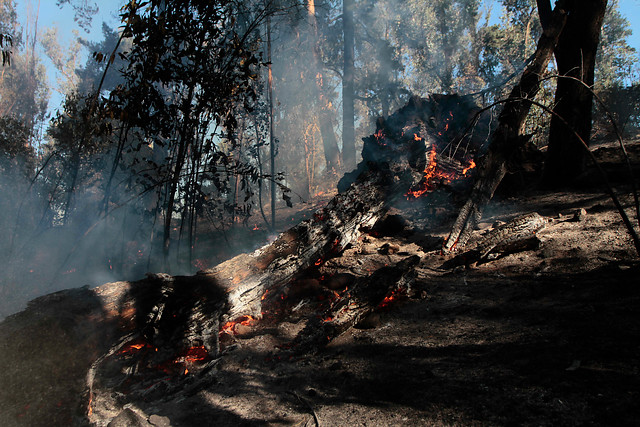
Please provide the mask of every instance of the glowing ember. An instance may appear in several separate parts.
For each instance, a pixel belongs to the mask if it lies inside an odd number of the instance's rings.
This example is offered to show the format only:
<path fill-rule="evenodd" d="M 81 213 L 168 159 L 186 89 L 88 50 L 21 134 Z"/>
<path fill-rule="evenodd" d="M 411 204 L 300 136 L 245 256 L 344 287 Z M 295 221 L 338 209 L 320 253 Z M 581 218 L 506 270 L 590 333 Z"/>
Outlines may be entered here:
<path fill-rule="evenodd" d="M 177 363 L 189 363 L 191 364 L 199 362 L 203 362 L 209 358 L 209 354 L 205 347 L 203 345 L 199 346 L 195 346 L 188 349 L 177 359 Z"/>
<path fill-rule="evenodd" d="M 205 259 L 196 259 L 192 261 L 193 266 L 199 270 L 203 270 L 207 269 L 209 265 L 209 261 Z"/>
<path fill-rule="evenodd" d="M 473 159 L 471 159 L 469 165 L 463 169 L 462 174 L 465 175 L 466 175 L 467 171 L 476 167 L 476 164 Z"/>
<path fill-rule="evenodd" d="M 246 316 L 242 316 L 234 321 L 230 321 L 225 324 L 221 329 L 220 334 L 236 335 L 236 329 L 235 329 L 237 325 L 249 326 L 254 324 L 259 320 L 247 314 Z"/>
<path fill-rule="evenodd" d="M 375 138 L 379 145 L 381 145 L 385 146 L 386 144 L 384 141 L 385 137 L 384 133 L 382 129 L 379 129 L 374 135 Z"/>
<path fill-rule="evenodd" d="M 317 266 L 321 265 L 323 261 L 322 258 L 320 258 L 315 262 L 315 266 Z"/>
<path fill-rule="evenodd" d="M 385 309 L 389 307 L 393 302 L 398 300 L 400 298 L 405 295 L 406 289 L 404 288 L 400 288 L 395 290 L 390 294 L 391 295 L 386 296 L 383 300 L 378 306 L 379 309 Z"/>
<path fill-rule="evenodd" d="M 129 355 L 134 354 L 143 349 L 147 349 L 153 348 L 151 345 L 143 341 L 137 340 L 138 341 L 133 341 L 126 344 L 118 353 L 119 354 L 125 354 Z"/>

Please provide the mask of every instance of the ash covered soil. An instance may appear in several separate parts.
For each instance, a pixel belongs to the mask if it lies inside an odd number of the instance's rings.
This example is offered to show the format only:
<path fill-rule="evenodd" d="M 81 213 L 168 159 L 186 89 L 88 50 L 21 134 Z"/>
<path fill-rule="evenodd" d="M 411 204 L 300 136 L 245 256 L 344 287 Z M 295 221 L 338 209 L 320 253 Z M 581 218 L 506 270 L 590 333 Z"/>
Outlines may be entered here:
<path fill-rule="evenodd" d="M 640 267 L 639 258 L 616 210 L 597 179 L 590 172 L 578 188 L 560 192 L 527 191 L 512 197 L 499 195 L 488 207 L 475 239 L 499 223 L 530 212 L 538 212 L 550 221 L 538 234 L 539 246 L 474 265 L 441 269 L 447 259 L 438 251 L 456 212 L 430 212 L 429 205 L 414 203 L 392 211 L 394 220 L 388 230 L 364 235 L 356 244 L 321 267 L 326 271 L 349 271 L 356 276 L 416 254 L 422 257 L 412 297 L 401 298 L 313 354 L 294 355 L 283 347 L 304 327 L 304 320 L 292 318 L 279 324 L 250 326 L 224 338 L 222 357 L 208 369 L 190 374 L 180 382 L 114 412 L 111 426 L 290 425 L 306 426 L 469 425 L 638 425 L 640 421 Z M 630 214 L 634 203 L 615 148 L 605 145 L 595 150 L 605 167 L 617 177 L 616 188 Z M 23 425 L 27 418 L 37 425 L 46 425 L 46 415 L 30 419 L 28 413 L 37 409 L 34 405 L 0 418 L 9 425 Z M 639 142 L 629 148 L 636 165 L 640 155 Z M 448 217 L 438 226 L 434 226 L 434 214 Z M 69 373 L 61 359 L 53 369 Z M 12 394 L 5 388 L 0 394 L 7 403 Z M 6 363 L 17 355 L 2 354 Z M 79 417 L 59 418 L 80 423 Z M 43 372 L 40 383 L 52 378 Z"/>
<path fill-rule="evenodd" d="M 393 231 L 366 235 L 354 246 L 321 267 L 326 271 L 349 271 L 356 276 L 415 254 L 422 258 L 413 297 L 398 300 L 359 327 L 350 330 L 313 355 L 294 356 L 277 348 L 288 343 L 303 326 L 293 321 L 270 327 L 245 328 L 223 342 L 226 348 L 206 387 L 196 388 L 190 396 L 141 405 L 138 421 L 155 414 L 171 425 L 200 425 L 205 419 L 217 425 L 322 425 L 326 426 L 449 425 L 638 425 L 640 421 L 640 266 L 636 252 L 616 210 L 593 174 L 586 174 L 579 188 L 560 192 L 529 192 L 513 197 L 498 197 L 490 206 L 476 235 L 476 239 L 497 223 L 531 212 L 538 212 L 550 221 L 538 234 L 539 245 L 533 249 L 505 255 L 479 265 L 443 270 L 439 268 L 447 259 L 438 250 L 450 226 L 434 228 L 424 205 L 412 205 L 391 213 L 404 219 Z M 605 168 L 618 174 L 621 160 L 614 147 L 605 146 L 596 151 Z M 629 213 L 634 203 L 628 187 L 617 185 Z M 640 148 L 636 143 L 629 150 L 637 158 Z"/>

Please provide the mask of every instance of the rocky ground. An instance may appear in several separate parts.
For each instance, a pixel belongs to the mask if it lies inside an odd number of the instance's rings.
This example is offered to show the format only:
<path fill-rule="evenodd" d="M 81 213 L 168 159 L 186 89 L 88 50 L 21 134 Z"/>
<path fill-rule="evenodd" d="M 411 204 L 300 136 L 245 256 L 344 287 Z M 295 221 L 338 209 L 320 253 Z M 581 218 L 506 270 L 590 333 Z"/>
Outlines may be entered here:
<path fill-rule="evenodd" d="M 223 356 L 176 383 L 166 384 L 131 404 L 108 424 L 113 426 L 272 425 L 373 425 L 637 425 L 640 421 L 640 262 L 616 210 L 592 174 L 586 175 L 578 189 L 556 192 L 530 191 L 496 198 L 487 211 L 476 239 L 496 225 L 528 212 L 537 212 L 549 221 L 538 234 L 539 244 L 524 251 L 499 255 L 483 263 L 442 268 L 447 259 L 438 251 L 450 225 L 435 225 L 434 215 L 451 216 L 451 212 L 434 212 L 422 204 L 409 204 L 391 212 L 394 216 L 387 228 L 365 235 L 357 244 L 321 267 L 328 272 L 349 269 L 354 276 L 416 254 L 422 258 L 411 296 L 398 299 L 318 351 L 302 355 L 289 352 L 285 346 L 303 326 L 303 320 L 294 318 L 276 325 L 254 326 L 223 337 Z M 14 381 L 21 356 L 7 351 L 18 347 L 3 345 L 0 356 L 6 374 L 0 376 L 0 425 L 45 425 L 52 420 L 81 424 L 84 420 L 75 400 L 53 390 L 61 384 L 46 385 L 84 369 L 83 360 L 91 360 L 90 345 L 49 359 L 47 354 L 29 355 L 31 369 L 40 364 L 49 366 L 37 379 L 39 398 L 25 384 Z M 634 206 L 615 149 L 607 145 L 598 150 L 599 159 L 618 177 L 617 186 L 627 207 Z M 12 318 L 0 325 L 0 342 L 21 339 L 8 333 Z M 637 143 L 630 151 L 637 157 L 640 147 Z M 63 389 L 75 390 L 76 382 Z"/>

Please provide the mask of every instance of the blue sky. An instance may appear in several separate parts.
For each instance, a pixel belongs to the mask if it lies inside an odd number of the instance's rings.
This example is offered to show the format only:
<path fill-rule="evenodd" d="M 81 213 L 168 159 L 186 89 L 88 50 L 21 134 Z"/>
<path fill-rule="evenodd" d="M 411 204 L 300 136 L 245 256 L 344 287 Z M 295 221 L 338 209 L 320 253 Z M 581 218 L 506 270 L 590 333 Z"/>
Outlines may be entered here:
<path fill-rule="evenodd" d="M 118 12 L 120 6 L 125 0 L 95 0 L 100 12 L 94 18 L 91 32 L 87 34 L 73 21 L 73 9 L 67 4 L 61 9 L 57 6 L 55 0 L 16 0 L 18 16 L 22 19 L 27 16 L 28 8 L 35 12 L 39 4 L 39 28 L 57 25 L 62 36 L 67 39 L 59 40 L 63 46 L 71 40 L 73 29 L 79 30 L 82 36 L 91 40 L 98 41 L 102 38 L 101 27 L 103 21 L 116 28 L 119 24 Z M 634 33 L 628 40 L 629 44 L 640 54 L 640 0 L 619 0 L 620 11 L 627 18 Z M 49 109 L 54 110 L 61 104 L 62 97 L 53 91 Z M 50 81 L 53 85 L 55 81 L 55 72 L 51 69 L 50 76 Z M 495 3 L 497 0 L 485 0 Z M 498 6 L 493 6 L 497 13 Z"/>

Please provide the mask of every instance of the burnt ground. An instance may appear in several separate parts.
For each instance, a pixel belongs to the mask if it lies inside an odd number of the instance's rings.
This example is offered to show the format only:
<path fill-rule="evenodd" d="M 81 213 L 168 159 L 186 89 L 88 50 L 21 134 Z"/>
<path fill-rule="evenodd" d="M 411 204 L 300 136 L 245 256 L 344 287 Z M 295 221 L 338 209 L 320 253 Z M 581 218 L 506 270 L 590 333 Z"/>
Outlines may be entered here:
<path fill-rule="evenodd" d="M 173 425 L 197 425 L 203 419 L 216 419 L 216 425 L 314 425 L 315 419 L 321 425 L 635 425 L 640 422 L 640 317 L 638 312 L 640 271 L 630 243 L 615 213 L 597 195 L 560 193 L 533 196 L 520 208 L 542 210 L 550 201 L 589 208 L 583 221 L 553 223 L 540 233 L 540 249 L 510 255 L 471 269 L 463 268 L 448 273 L 430 270 L 443 261 L 434 251 L 424 254 L 417 286 L 425 299 L 406 299 L 381 312 L 374 328 L 350 330 L 316 354 L 290 359 L 272 352 L 274 345 L 286 338 L 289 329 L 296 330 L 296 324 L 280 325 L 278 331 L 248 334 L 229 346 L 215 376 L 215 384 L 182 401 L 144 410 L 167 417 Z M 374 245 L 393 242 L 405 251 L 416 243 L 390 237 L 370 240 Z"/>
<path fill-rule="evenodd" d="M 556 192 L 531 191 L 495 199 L 487 211 L 476 238 L 496 224 L 524 213 L 538 212 L 550 221 L 538 235 L 540 244 L 534 249 L 508 254 L 478 265 L 441 269 L 446 259 L 437 250 L 448 230 L 447 224 L 433 227 L 423 205 L 413 205 L 393 212 L 407 220 L 400 229 L 366 236 L 337 258 L 325 262 L 324 269 L 349 269 L 355 276 L 377 266 L 394 263 L 415 253 L 421 257 L 413 298 L 403 298 L 377 313 L 359 329 L 354 327 L 315 353 L 299 355 L 282 348 L 303 326 L 303 320 L 295 319 L 280 324 L 250 328 L 235 336 L 224 337 L 222 357 L 203 370 L 189 375 L 177 385 L 168 385 L 129 405 L 110 425 L 234 426 L 243 425 L 373 426 L 404 425 L 640 425 L 640 265 L 635 250 L 612 204 L 593 175 L 587 174 L 580 188 Z M 45 418 L 28 418 L 30 408 L 20 408 L 20 416 L 1 416 L 4 425 L 46 425 Z M 619 160 L 611 147 L 604 147 L 597 153 L 612 172 L 620 171 Z M 632 199 L 622 180 L 617 183 L 626 206 L 632 206 Z M 10 392 L 5 388 L 0 394 L 6 406 Z M 574 213 L 582 207 L 587 213 L 574 218 Z M 633 153 L 640 153 L 640 145 L 634 145 Z M 51 378 L 43 373 L 41 383 Z M 394 251 L 379 251 L 386 246 Z"/>

